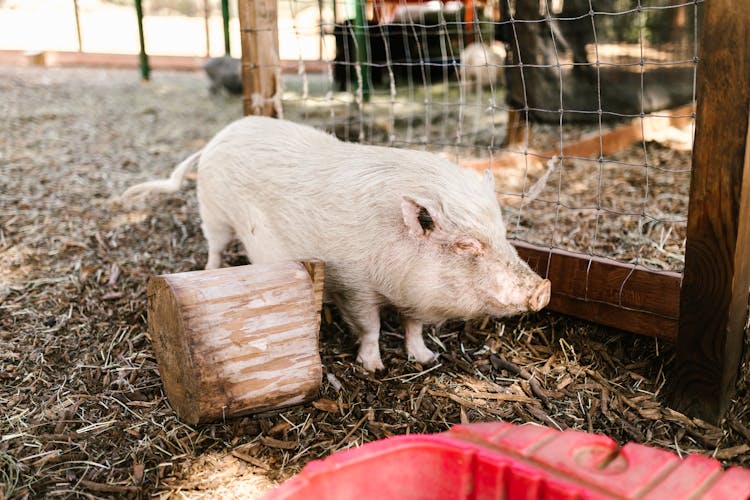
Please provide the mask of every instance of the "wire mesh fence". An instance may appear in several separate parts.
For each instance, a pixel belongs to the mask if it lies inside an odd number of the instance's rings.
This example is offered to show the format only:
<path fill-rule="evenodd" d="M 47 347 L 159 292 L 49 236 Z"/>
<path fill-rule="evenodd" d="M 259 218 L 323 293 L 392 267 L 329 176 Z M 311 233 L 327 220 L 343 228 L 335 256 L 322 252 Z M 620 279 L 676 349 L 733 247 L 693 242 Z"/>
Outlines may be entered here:
<path fill-rule="evenodd" d="M 278 3 L 278 34 L 284 77 L 284 117 L 329 130 L 344 140 L 428 150 L 446 156 L 467 167 L 494 170 L 499 197 L 506 208 L 510 237 L 545 247 L 610 258 L 650 269 L 680 271 L 683 267 L 693 130 L 698 36 L 703 0 L 505 0 L 482 2 L 328 1 L 282 0 Z M 552 174 L 537 200 L 528 201 L 529 188 L 546 170 L 551 157 L 558 157 Z"/>

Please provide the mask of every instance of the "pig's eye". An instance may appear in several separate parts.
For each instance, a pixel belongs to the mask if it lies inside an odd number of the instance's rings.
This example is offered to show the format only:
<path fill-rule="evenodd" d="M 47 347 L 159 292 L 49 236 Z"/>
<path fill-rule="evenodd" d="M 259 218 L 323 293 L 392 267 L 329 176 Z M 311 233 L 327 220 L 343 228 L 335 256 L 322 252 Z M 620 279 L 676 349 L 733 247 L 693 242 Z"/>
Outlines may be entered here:
<path fill-rule="evenodd" d="M 465 238 L 467 239 L 462 239 L 456 242 L 454 246 L 458 251 L 464 253 L 468 253 L 475 256 L 481 255 L 484 251 L 484 247 L 478 240 L 471 238 Z"/>
<path fill-rule="evenodd" d="M 434 229 L 434 222 L 431 216 L 426 208 L 420 207 L 418 214 L 418 220 L 421 227 L 425 232 L 430 231 Z"/>

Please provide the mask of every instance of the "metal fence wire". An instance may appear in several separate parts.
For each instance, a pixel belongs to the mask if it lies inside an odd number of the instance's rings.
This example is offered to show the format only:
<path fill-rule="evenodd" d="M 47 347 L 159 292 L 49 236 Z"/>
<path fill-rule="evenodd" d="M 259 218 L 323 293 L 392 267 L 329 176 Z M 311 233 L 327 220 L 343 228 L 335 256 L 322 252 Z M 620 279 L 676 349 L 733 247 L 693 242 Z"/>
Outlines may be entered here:
<path fill-rule="evenodd" d="M 427 150 L 449 157 L 465 167 L 494 170 L 500 200 L 505 206 L 511 238 L 546 247 L 608 258 L 650 269 L 680 271 L 683 267 L 693 131 L 698 36 L 703 0 L 501 0 L 482 2 L 436 2 L 378 1 L 374 3 L 280 0 L 278 32 L 284 77 L 284 116 L 328 130 L 345 140 Z M 550 158 L 557 157 L 552 174 L 537 199 L 529 201 L 528 189 L 546 171 Z"/>

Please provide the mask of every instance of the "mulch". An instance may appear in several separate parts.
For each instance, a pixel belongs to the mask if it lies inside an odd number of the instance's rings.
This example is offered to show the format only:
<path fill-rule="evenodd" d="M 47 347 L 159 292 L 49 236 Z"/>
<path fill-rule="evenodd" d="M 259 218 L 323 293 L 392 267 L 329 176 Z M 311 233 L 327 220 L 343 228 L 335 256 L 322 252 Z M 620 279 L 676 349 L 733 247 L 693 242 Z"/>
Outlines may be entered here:
<path fill-rule="evenodd" d="M 373 376 L 355 363 L 356 345 L 333 308 L 324 307 L 321 334 L 321 354 L 325 373 L 320 394 L 312 403 L 284 410 L 196 426 L 180 424 L 165 398 L 146 326 L 146 280 L 150 275 L 201 269 L 206 257 L 193 185 L 174 195 L 151 200 L 146 207 L 130 210 L 112 208 L 109 198 L 133 183 L 167 174 L 187 153 L 200 148 L 215 132 L 242 113 L 238 98 L 209 98 L 203 75 L 158 72 L 151 83 L 140 84 L 135 71 L 76 69 L 2 68 L 0 86 L 3 140 L 0 151 L 0 408 L 0 498 L 74 497 L 99 498 L 254 496 L 299 471 L 309 461 L 395 434 L 443 432 L 456 423 L 500 420 L 607 434 L 621 444 L 634 441 L 682 454 L 697 453 L 719 459 L 726 465 L 750 465 L 750 403 L 746 361 L 737 394 L 723 420 L 716 425 L 682 415 L 667 405 L 675 348 L 656 339 L 629 334 L 545 311 L 501 321 L 487 318 L 468 323 L 452 322 L 426 330 L 427 345 L 441 354 L 437 364 L 425 367 L 407 360 L 396 317 L 384 317 L 381 345 L 386 370 Z M 227 265 L 247 263 L 237 243 L 225 255 Z"/>

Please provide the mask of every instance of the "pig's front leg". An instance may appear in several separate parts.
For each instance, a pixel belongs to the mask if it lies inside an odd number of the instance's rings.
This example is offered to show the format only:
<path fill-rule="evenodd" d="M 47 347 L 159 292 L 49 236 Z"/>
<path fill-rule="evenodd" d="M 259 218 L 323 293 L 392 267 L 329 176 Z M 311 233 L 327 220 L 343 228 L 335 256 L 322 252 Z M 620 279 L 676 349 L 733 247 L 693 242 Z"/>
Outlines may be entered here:
<path fill-rule="evenodd" d="M 379 348 L 380 322 L 379 313 L 379 307 L 373 306 L 361 319 L 361 331 L 359 332 L 360 344 L 357 361 L 361 363 L 366 370 L 371 372 L 384 369 L 383 363 L 381 359 Z"/>
<path fill-rule="evenodd" d="M 408 318 L 402 318 L 402 323 L 405 333 L 405 341 L 408 357 L 421 364 L 431 363 L 437 359 L 438 355 L 426 347 L 423 337 L 423 325 L 420 321 Z"/>
<path fill-rule="evenodd" d="M 360 344 L 357 361 L 361 363 L 366 370 L 371 372 L 384 369 L 379 350 L 380 322 L 380 306 L 372 301 L 364 300 L 358 300 L 350 298 L 347 302 L 336 301 L 344 319 L 359 339 Z"/>

